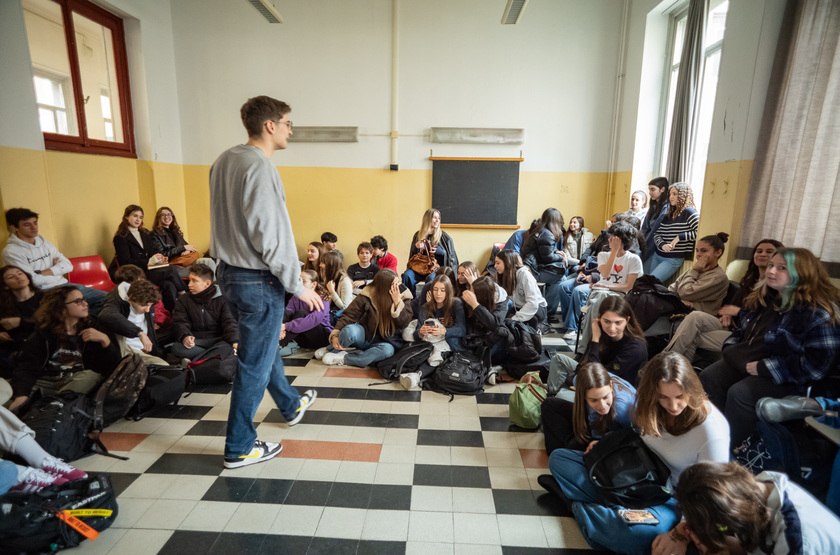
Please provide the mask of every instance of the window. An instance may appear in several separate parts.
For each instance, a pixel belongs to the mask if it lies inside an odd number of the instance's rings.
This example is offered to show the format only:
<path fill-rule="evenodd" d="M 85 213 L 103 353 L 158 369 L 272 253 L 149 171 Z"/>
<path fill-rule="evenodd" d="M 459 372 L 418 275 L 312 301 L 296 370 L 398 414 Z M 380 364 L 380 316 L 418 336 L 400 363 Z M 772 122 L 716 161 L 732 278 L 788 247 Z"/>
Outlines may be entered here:
<path fill-rule="evenodd" d="M 692 187 L 696 205 L 700 208 L 717 86 L 721 51 L 728 8 L 728 1 L 717 2 L 713 0 L 710 7 L 704 40 L 705 56 L 705 63 L 698 117 L 699 122 L 695 137 L 695 149 L 691 157 L 692 163 L 687 181 Z M 654 166 L 659 171 L 658 175 L 665 175 L 676 88 L 688 9 L 682 9 L 671 16 L 669 35 L 669 46 L 668 69 L 665 73 L 665 81 L 663 85 L 663 108 L 660 118 L 660 132 L 658 136 L 658 158 Z"/>
<path fill-rule="evenodd" d="M 47 149 L 135 157 L 124 33 L 121 19 L 86 0 L 22 0 L 33 69 L 33 80 L 38 110 L 38 118 Z"/>

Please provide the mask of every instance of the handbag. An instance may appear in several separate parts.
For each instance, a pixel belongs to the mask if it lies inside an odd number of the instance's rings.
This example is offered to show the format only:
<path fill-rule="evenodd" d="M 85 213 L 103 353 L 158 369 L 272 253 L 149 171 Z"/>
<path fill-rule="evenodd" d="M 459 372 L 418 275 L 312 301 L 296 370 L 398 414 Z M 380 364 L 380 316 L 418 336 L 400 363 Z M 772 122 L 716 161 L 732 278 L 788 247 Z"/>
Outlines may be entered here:
<path fill-rule="evenodd" d="M 538 372 L 528 372 L 532 379 L 531 383 L 519 383 L 509 399 L 509 416 L 511 423 L 521 428 L 528 429 L 534 429 L 539 428 L 541 421 L 541 407 L 547 396 L 547 388 L 542 382 Z"/>
<path fill-rule="evenodd" d="M 435 257 L 430 254 L 431 250 L 428 241 L 423 241 L 423 250 L 425 250 L 427 254 L 418 253 L 410 257 L 407 265 L 407 269 L 411 270 L 420 275 L 429 275 L 437 272 L 440 267 Z"/>
<path fill-rule="evenodd" d="M 181 267 L 188 268 L 200 258 L 201 258 L 201 254 L 197 251 L 193 251 L 192 253 L 187 254 L 183 254 L 169 260 L 169 265 L 179 266 Z"/>
<path fill-rule="evenodd" d="M 625 428 L 605 434 L 583 458 L 589 478 L 601 494 L 607 503 L 634 509 L 641 509 L 662 505 L 672 497 L 669 488 L 670 470 L 664 462 L 644 444 L 641 438 L 633 429 Z"/>

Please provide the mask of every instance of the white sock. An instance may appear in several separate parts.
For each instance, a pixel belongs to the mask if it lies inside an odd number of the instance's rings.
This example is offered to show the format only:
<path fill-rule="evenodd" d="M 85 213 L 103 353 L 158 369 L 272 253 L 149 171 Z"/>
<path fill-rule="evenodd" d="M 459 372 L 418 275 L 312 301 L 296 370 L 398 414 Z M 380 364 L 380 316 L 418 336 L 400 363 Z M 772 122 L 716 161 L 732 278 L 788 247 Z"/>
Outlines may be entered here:
<path fill-rule="evenodd" d="M 15 446 L 14 453 L 24 459 L 29 466 L 40 469 L 43 468 L 45 461 L 54 458 L 38 444 L 31 435 L 26 435 L 19 440 Z"/>

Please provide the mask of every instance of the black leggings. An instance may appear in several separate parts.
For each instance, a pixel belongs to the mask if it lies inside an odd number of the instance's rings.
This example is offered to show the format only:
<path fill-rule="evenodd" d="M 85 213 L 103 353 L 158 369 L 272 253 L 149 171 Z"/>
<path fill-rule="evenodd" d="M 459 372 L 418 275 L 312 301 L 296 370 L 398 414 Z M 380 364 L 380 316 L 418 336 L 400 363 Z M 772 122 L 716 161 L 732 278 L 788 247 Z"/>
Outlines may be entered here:
<path fill-rule="evenodd" d="M 586 447 L 579 443 L 574 435 L 573 420 L 573 403 L 557 397 L 549 397 L 543 402 L 541 414 L 546 450 L 549 455 L 553 450 L 561 448 L 582 450 Z"/>
<path fill-rule="evenodd" d="M 159 287 L 161 292 L 162 300 L 165 308 L 171 312 L 173 311 L 179 292 L 186 291 L 187 288 L 175 267 L 170 266 L 165 268 L 160 268 L 146 271 L 147 279 Z"/>
<path fill-rule="evenodd" d="M 291 332 L 287 332 L 285 336 L 279 343 L 282 348 L 294 340 L 300 347 L 317 349 L 328 345 L 330 332 L 324 326 L 319 324 L 312 329 L 297 333 Z M 283 318 L 285 322 L 305 317 L 311 313 L 305 310 L 300 310 L 294 313 L 286 311 Z"/>

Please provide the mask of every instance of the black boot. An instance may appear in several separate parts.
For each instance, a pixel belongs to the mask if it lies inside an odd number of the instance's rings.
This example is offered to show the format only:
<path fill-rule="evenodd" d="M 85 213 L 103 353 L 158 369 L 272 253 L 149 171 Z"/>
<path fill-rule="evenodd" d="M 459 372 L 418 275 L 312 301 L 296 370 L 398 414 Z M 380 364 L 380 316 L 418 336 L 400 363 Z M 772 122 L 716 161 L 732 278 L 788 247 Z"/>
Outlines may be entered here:
<path fill-rule="evenodd" d="M 768 422 L 781 422 L 804 418 L 808 416 L 822 416 L 825 412 L 821 405 L 814 399 L 806 397 L 796 396 L 788 396 L 782 399 L 778 399 L 767 397 L 760 399 L 756 406 L 756 412 L 759 419 Z"/>
<path fill-rule="evenodd" d="M 572 505 L 570 500 L 566 496 L 556 479 L 550 474 L 546 474 L 538 476 L 538 482 L 546 491 L 555 496 L 561 503 L 568 514 L 572 514 Z"/>

